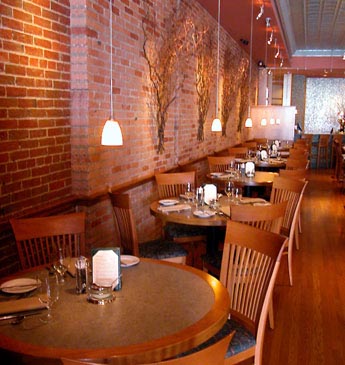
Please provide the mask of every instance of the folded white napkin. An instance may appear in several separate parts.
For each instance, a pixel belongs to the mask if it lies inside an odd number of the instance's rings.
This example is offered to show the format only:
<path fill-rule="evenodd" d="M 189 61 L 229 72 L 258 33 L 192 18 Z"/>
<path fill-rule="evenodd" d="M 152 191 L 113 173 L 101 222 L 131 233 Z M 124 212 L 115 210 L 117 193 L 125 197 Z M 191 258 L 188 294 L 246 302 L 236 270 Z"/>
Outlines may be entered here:
<path fill-rule="evenodd" d="M 191 208 L 191 206 L 187 204 L 176 204 L 178 205 L 168 206 L 160 206 L 157 208 L 159 211 L 166 212 L 173 212 L 177 211 L 190 210 Z"/>
<path fill-rule="evenodd" d="M 40 302 L 40 300 L 36 297 L 29 297 L 31 298 L 26 298 L 15 300 L 11 300 L 3 302 L 0 302 L 0 315 L 3 315 L 13 313 L 19 313 L 24 311 L 28 311 L 38 309 L 42 309 L 46 308 L 46 306 Z"/>
<path fill-rule="evenodd" d="M 248 197 L 244 197 L 240 200 L 240 204 L 245 204 L 262 203 L 266 203 L 266 200 L 261 198 L 254 198 Z"/>

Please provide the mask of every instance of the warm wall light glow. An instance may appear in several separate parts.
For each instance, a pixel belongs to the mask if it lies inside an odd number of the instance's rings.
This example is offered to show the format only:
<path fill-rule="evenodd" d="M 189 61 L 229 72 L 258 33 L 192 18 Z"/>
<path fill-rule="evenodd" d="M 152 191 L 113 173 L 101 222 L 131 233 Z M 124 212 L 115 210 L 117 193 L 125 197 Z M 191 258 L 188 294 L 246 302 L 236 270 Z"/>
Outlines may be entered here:
<path fill-rule="evenodd" d="M 250 116 L 246 119 L 245 123 L 245 127 L 250 128 L 252 128 L 253 124 L 251 117 Z"/>
<path fill-rule="evenodd" d="M 275 119 L 274 118 L 270 118 L 270 123 L 271 125 L 275 124 Z"/>
<path fill-rule="evenodd" d="M 276 120 L 276 124 L 279 125 L 280 125 L 280 119 L 278 117 Z"/>
<path fill-rule="evenodd" d="M 266 118 L 263 118 L 261 121 L 261 126 L 266 126 L 267 125 L 267 121 Z"/>
<path fill-rule="evenodd" d="M 103 128 L 101 142 L 102 145 L 109 146 L 122 146 L 123 144 L 123 139 L 121 129 L 118 122 L 113 120 L 114 119 L 110 119 L 108 120 L 107 120 Z"/>
<path fill-rule="evenodd" d="M 222 131 L 222 127 L 220 119 L 216 118 L 215 118 L 212 123 L 211 130 L 213 132 L 220 132 Z"/>

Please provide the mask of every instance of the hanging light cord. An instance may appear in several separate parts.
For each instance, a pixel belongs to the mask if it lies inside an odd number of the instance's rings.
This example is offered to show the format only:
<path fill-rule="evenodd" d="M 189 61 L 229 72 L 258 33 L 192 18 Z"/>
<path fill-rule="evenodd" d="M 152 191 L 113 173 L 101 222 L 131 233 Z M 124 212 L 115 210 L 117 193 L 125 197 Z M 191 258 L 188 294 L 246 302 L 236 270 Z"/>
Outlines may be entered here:
<path fill-rule="evenodd" d="M 112 34 L 112 0 L 109 0 L 110 6 L 110 50 L 110 108 L 111 112 L 110 119 L 113 120 L 113 97 L 112 93 L 113 87 L 113 74 L 112 70 L 113 66 L 113 58 L 112 53 L 113 49 Z"/>
<path fill-rule="evenodd" d="M 250 106 L 251 100 L 250 95 L 251 97 L 251 90 L 252 72 L 252 60 L 253 46 L 252 41 L 253 43 L 253 8 L 254 8 L 253 4 L 254 0 L 252 0 L 251 5 L 251 23 L 250 42 L 250 50 L 249 69 L 249 109 L 250 111 Z"/>
<path fill-rule="evenodd" d="M 219 66 L 220 48 L 220 7 L 220 0 L 218 0 L 218 22 L 217 41 L 217 77 L 216 96 L 216 119 L 218 115 L 218 102 L 219 84 Z"/>

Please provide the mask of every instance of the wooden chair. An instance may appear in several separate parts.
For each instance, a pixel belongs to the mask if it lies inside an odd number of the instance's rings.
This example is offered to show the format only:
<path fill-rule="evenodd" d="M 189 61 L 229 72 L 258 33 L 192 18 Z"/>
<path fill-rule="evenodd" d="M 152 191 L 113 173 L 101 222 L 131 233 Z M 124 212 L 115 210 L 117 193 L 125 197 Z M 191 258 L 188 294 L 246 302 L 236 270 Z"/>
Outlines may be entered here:
<path fill-rule="evenodd" d="M 206 250 L 207 232 L 205 227 L 171 223 L 169 223 L 164 226 L 164 233 L 167 238 L 175 242 L 183 245 L 189 252 L 188 258 L 187 259 L 189 264 L 197 267 L 201 267 L 201 259 L 198 257 Z M 195 188 L 195 171 L 186 171 L 188 172 L 168 173 L 160 173 L 155 175 L 157 186 L 159 199 L 164 199 L 174 197 L 179 197 L 180 195 L 185 193 L 187 183 L 191 183 L 194 190 Z"/>
<path fill-rule="evenodd" d="M 234 335 L 234 332 L 232 332 L 225 336 L 218 341 L 209 346 L 203 348 L 201 344 L 199 347 L 199 350 L 195 352 L 191 351 L 185 356 L 181 355 L 175 358 L 158 362 L 150 363 L 144 363 L 147 365 L 200 365 L 205 364 L 220 365 L 224 365 L 224 360 L 225 354 L 230 343 Z M 63 365 L 98 365 L 100 362 L 86 362 L 78 360 L 74 360 L 65 358 L 61 358 Z M 107 364 L 111 364 L 113 363 L 111 358 L 107 359 Z"/>
<path fill-rule="evenodd" d="M 327 169 L 329 165 L 329 135 L 320 135 L 317 149 L 318 149 L 317 156 L 317 168 L 321 167 L 320 166 L 320 162 L 322 161 L 326 162 L 325 163 Z"/>
<path fill-rule="evenodd" d="M 214 340 L 219 341 L 219 336 L 228 334 L 235 330 L 235 334 L 230 344 L 226 355 L 224 364 L 238 364 L 247 359 L 254 357 L 254 365 L 261 365 L 264 335 L 270 303 L 284 245 L 285 238 L 280 235 L 253 227 L 249 225 L 229 220 L 227 224 L 220 276 L 221 283 L 228 289 L 230 297 L 230 316 L 226 323 Z"/>
<path fill-rule="evenodd" d="M 286 201 L 275 204 L 262 206 L 244 205 L 231 205 L 231 220 L 250 225 L 254 227 L 275 233 L 280 234 L 281 229 L 288 201 Z M 204 271 L 208 271 L 212 273 L 220 273 L 221 265 L 222 252 L 219 252 L 217 258 L 211 258 L 204 254 Z M 270 309 L 270 314 L 269 319 L 271 328 L 274 328 L 273 304 Z"/>
<path fill-rule="evenodd" d="M 282 225 L 281 232 L 284 235 L 289 238 L 286 242 L 284 253 L 288 255 L 288 261 L 289 281 L 291 286 L 293 285 L 292 268 L 293 241 L 298 239 L 297 225 L 301 203 L 304 191 L 308 182 L 277 176 L 276 176 L 273 181 L 270 201 L 272 204 L 288 200 L 288 203 Z"/>
<path fill-rule="evenodd" d="M 259 144 L 255 141 L 246 141 L 242 143 L 241 142 L 241 147 L 247 147 L 248 149 L 256 151 L 257 149 L 257 145 Z"/>
<path fill-rule="evenodd" d="M 231 156 L 235 156 L 235 158 L 247 158 L 248 156 L 248 147 L 229 147 L 228 150 L 229 155 Z"/>
<path fill-rule="evenodd" d="M 54 246 L 60 248 L 68 245 L 70 251 L 73 257 L 85 254 L 85 212 L 75 213 L 60 215 L 44 217 L 16 219 L 10 219 L 10 221 L 14 234 L 18 251 L 20 263 L 23 270 L 33 267 L 51 263 L 51 254 Z"/>
<path fill-rule="evenodd" d="M 286 161 L 286 169 L 308 169 L 309 165 L 309 160 L 306 158 L 296 158 L 288 157 Z"/>
<path fill-rule="evenodd" d="M 180 245 L 172 241 L 162 239 L 158 239 L 141 243 L 139 244 L 137 236 L 136 226 L 133 211 L 130 202 L 129 194 L 120 194 L 109 192 L 109 195 L 113 209 L 114 215 L 114 219 L 120 238 L 121 254 L 130 254 L 136 256 L 157 259 L 183 264 L 187 263 L 186 262 L 187 251 Z"/>
<path fill-rule="evenodd" d="M 289 156 L 290 158 L 301 159 L 308 159 L 309 157 L 309 152 L 308 148 L 300 147 L 302 148 L 290 148 L 289 151 Z"/>
<path fill-rule="evenodd" d="M 230 169 L 235 167 L 234 162 L 235 164 L 235 156 L 208 156 L 208 160 L 209 170 L 211 172 L 223 172 Z"/>

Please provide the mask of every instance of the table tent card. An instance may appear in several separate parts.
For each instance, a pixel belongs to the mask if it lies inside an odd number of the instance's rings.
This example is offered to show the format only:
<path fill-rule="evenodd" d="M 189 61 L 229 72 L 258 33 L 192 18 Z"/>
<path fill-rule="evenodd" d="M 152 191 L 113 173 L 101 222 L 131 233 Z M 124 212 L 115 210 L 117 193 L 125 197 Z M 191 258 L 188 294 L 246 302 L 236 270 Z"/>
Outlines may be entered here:
<path fill-rule="evenodd" d="M 217 186 L 213 184 L 205 184 L 204 187 L 204 201 L 207 205 L 212 200 L 217 200 Z"/>
<path fill-rule="evenodd" d="M 92 250 L 92 277 L 93 283 L 99 286 L 112 286 L 113 290 L 120 290 L 122 285 L 121 282 L 121 276 L 120 253 L 120 248 L 117 247 L 113 248 L 100 248 Z"/>

